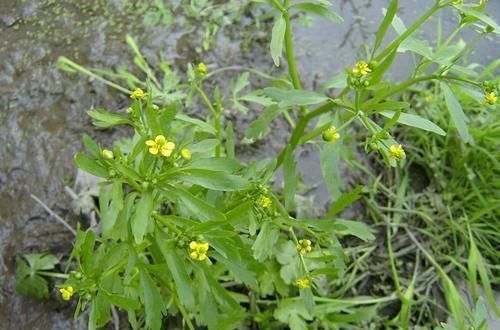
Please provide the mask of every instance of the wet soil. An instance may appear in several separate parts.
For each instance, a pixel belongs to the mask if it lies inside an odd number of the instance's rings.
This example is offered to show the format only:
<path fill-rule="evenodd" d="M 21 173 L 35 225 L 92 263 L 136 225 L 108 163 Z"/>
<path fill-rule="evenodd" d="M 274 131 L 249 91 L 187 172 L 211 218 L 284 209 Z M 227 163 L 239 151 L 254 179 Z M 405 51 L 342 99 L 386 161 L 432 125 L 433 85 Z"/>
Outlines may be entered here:
<path fill-rule="evenodd" d="M 64 185 L 71 185 L 76 172 L 72 156 L 82 148 L 81 137 L 84 132 L 95 137 L 104 145 L 120 131 L 99 131 L 92 127 L 85 111 L 93 108 L 122 109 L 127 105 L 127 97 L 96 81 L 92 81 L 81 75 L 73 75 L 57 70 L 56 59 L 63 55 L 85 66 L 108 69 L 122 65 L 133 67 L 133 57 L 124 41 L 126 33 L 134 37 L 153 66 L 161 56 L 179 70 L 184 72 L 186 63 L 200 61 L 199 51 L 204 28 L 188 25 L 183 17 L 177 17 L 173 25 L 149 25 L 142 20 L 150 8 L 148 3 L 139 5 L 123 0 L 56 1 L 52 0 L 0 0 L 0 323 L 0 329 L 82 329 L 86 327 L 83 318 L 72 320 L 72 307 L 59 302 L 54 291 L 51 300 L 41 302 L 16 295 L 14 289 L 15 257 L 24 253 L 50 251 L 62 257 L 70 250 L 72 237 L 68 231 L 51 218 L 29 195 L 34 194 L 75 227 L 78 218 L 72 216 L 69 207 L 70 200 L 64 192 Z M 295 28 L 299 68 L 306 89 L 321 85 L 328 78 L 354 62 L 361 43 L 370 38 L 382 16 L 381 8 L 387 6 L 387 1 L 377 0 L 339 0 L 335 7 L 347 21 L 337 26 L 316 18 L 312 27 Z M 242 21 L 220 33 L 216 44 L 203 58 L 211 70 L 228 66 L 241 65 L 269 72 L 274 69 L 266 45 L 261 43 L 269 36 L 260 34 L 248 22 Z M 260 158 L 275 154 L 285 142 L 289 128 L 283 120 L 273 124 L 271 138 L 244 150 L 247 158 Z M 299 169 L 306 173 L 304 181 L 312 185 L 321 181 L 318 155 L 306 149 L 300 153 Z M 405 0 L 400 13 L 405 21 L 413 21 L 432 1 Z M 486 63 L 498 57 L 498 43 L 484 41 L 472 59 Z M 242 132 L 256 113 L 245 117 L 229 110 Z M 397 76 L 406 76 L 409 58 L 403 56 L 393 74 Z M 320 185 L 314 193 L 318 198 L 316 205 L 324 205 L 328 199 L 326 189 Z M 445 31 L 451 30 L 458 19 L 449 12 L 443 18 Z M 424 28 L 431 41 L 435 35 L 436 19 Z M 238 73 L 228 71 L 217 78 L 225 84 Z M 500 2 L 490 1 L 490 13 L 500 14 Z"/>

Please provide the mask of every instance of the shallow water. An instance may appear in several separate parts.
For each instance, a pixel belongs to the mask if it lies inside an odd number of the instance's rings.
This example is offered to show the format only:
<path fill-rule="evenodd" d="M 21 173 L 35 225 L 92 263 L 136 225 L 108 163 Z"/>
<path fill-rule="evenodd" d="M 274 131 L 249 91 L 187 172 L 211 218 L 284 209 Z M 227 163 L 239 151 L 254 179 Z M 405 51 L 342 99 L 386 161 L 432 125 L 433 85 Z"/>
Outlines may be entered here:
<path fill-rule="evenodd" d="M 15 256 L 25 253 L 51 251 L 62 256 L 70 250 L 72 235 L 52 219 L 29 196 L 35 194 L 73 225 L 77 223 L 68 210 L 69 198 L 62 192 L 65 185 L 70 185 L 76 171 L 73 162 L 73 154 L 82 149 L 80 136 L 84 133 L 97 137 L 103 143 L 117 133 L 98 131 L 92 127 L 85 111 L 92 108 L 120 109 L 126 106 L 127 98 L 102 84 L 77 75 L 70 75 L 57 69 L 55 62 L 58 56 L 64 55 L 81 64 L 106 69 L 119 65 L 132 66 L 132 56 L 124 42 L 124 36 L 128 33 L 134 36 L 148 58 L 155 64 L 160 53 L 176 68 L 183 70 L 187 62 L 200 60 L 196 50 L 202 32 L 195 28 L 184 29 L 180 24 L 172 26 L 155 26 L 145 25 L 142 18 L 147 6 L 137 6 L 122 0 L 55 1 L 51 0 L 0 0 L 0 143 L 0 329 L 85 329 L 84 322 L 71 320 L 72 309 L 54 299 L 43 303 L 15 295 L 13 276 L 15 269 Z M 336 26 L 317 18 L 312 28 L 296 27 L 299 70 L 305 78 L 305 88 L 319 85 L 345 66 L 351 66 L 358 51 L 355 47 L 371 36 L 382 16 L 381 9 L 389 2 L 380 0 L 344 0 L 335 6 L 347 22 Z M 217 45 L 206 58 L 210 68 L 230 66 L 235 64 L 251 66 L 268 72 L 273 66 L 266 47 L 255 45 L 249 53 L 241 53 L 237 34 L 235 42 L 225 36 L 219 36 Z M 310 174 L 304 178 L 310 184 L 321 181 L 318 158 L 311 153 L 303 152 L 299 162 L 299 168 Z M 259 146 L 253 155 L 264 156 L 275 151 L 283 142 L 288 129 L 285 123 L 277 122 L 274 130 L 275 142 Z M 404 20 L 411 22 L 433 1 L 405 0 L 401 14 Z M 500 56 L 497 42 L 482 42 L 472 59 L 485 63 Z M 456 17 L 449 12 L 444 18 L 443 26 L 447 32 L 456 24 Z M 409 62 L 403 58 L 392 74 L 404 77 Z M 434 39 L 436 20 L 425 26 L 425 34 Z M 500 1 L 490 1 L 489 13 L 500 14 Z M 319 205 L 325 204 L 328 196 L 324 188 L 318 187 Z M 249 120 L 239 119 L 242 128 Z"/>

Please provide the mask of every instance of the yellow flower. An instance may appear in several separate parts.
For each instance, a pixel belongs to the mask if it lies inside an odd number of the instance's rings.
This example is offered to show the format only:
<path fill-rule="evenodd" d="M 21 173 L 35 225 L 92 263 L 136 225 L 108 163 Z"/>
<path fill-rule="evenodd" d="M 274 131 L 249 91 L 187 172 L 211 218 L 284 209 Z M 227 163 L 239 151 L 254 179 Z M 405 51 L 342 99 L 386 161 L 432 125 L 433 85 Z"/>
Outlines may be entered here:
<path fill-rule="evenodd" d="M 389 148 L 389 158 L 393 160 L 400 161 L 404 159 L 405 157 L 405 152 L 401 145 L 391 145 Z"/>
<path fill-rule="evenodd" d="M 308 278 L 304 278 L 302 279 L 298 279 L 295 281 L 295 285 L 301 289 L 305 289 L 310 287 L 311 285 L 311 280 Z"/>
<path fill-rule="evenodd" d="M 203 63 L 199 63 L 197 67 L 197 71 L 201 74 L 203 75 L 207 74 L 208 70 L 205 64 L 202 62 Z"/>
<path fill-rule="evenodd" d="M 148 93 L 146 93 L 140 88 L 136 88 L 132 93 L 130 96 L 130 98 L 135 99 L 141 99 L 148 95 Z"/>
<path fill-rule="evenodd" d="M 166 138 L 162 135 L 157 135 L 154 140 L 149 140 L 145 142 L 148 147 L 149 145 L 149 152 L 154 155 L 158 155 L 159 153 L 164 156 L 167 157 L 171 155 L 175 147 L 175 143 L 166 140 Z"/>
<path fill-rule="evenodd" d="M 311 245 L 311 241 L 307 239 L 301 239 L 300 241 L 299 239 L 297 246 L 296 246 L 298 251 L 303 254 L 304 254 L 311 251 L 312 249 Z"/>
<path fill-rule="evenodd" d="M 430 104 L 433 100 L 433 99 L 432 95 L 429 95 L 425 97 L 425 101 Z"/>
<path fill-rule="evenodd" d="M 186 160 L 190 160 L 191 158 L 191 152 L 187 149 L 185 148 L 181 150 L 181 154 L 182 158 L 184 158 Z"/>
<path fill-rule="evenodd" d="M 331 127 L 324 131 L 322 137 L 324 141 L 333 143 L 340 138 L 340 134 L 337 132 L 335 127 L 333 126 L 331 126 Z"/>
<path fill-rule="evenodd" d="M 205 242 L 201 242 L 193 241 L 189 244 L 190 250 L 191 248 L 190 256 L 192 259 L 202 261 L 206 259 L 207 257 L 207 252 L 209 249 L 209 244 Z"/>
<path fill-rule="evenodd" d="M 367 63 L 364 61 L 360 61 L 356 63 L 355 66 L 352 71 L 355 75 L 361 76 L 365 76 L 366 75 L 372 71 L 369 67 Z"/>
<path fill-rule="evenodd" d="M 258 203 L 261 207 L 265 208 L 269 208 L 271 206 L 272 202 L 270 198 L 265 196 L 263 196 L 259 199 Z"/>
<path fill-rule="evenodd" d="M 110 160 L 114 158 L 114 156 L 113 152 L 107 149 L 103 149 L 102 152 L 102 156 L 105 158 Z"/>
<path fill-rule="evenodd" d="M 69 286 L 65 288 L 62 288 L 59 290 L 61 294 L 62 299 L 66 301 L 69 301 L 75 292 L 73 288 L 74 287 Z"/>
<path fill-rule="evenodd" d="M 498 98 L 494 92 L 490 92 L 485 95 L 485 99 L 483 103 L 492 105 L 496 103 Z"/>

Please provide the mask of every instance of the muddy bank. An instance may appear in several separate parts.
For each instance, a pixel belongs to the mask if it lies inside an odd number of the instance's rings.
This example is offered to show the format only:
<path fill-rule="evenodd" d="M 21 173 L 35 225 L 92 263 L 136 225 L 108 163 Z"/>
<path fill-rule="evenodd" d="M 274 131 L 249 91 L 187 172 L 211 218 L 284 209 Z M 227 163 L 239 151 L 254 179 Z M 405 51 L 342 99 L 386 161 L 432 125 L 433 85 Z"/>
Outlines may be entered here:
<path fill-rule="evenodd" d="M 0 0 L 0 120 L 0 323 L 4 329 L 75 329 L 86 328 L 84 320 L 75 321 L 71 319 L 72 309 L 57 301 L 55 291 L 50 302 L 40 302 L 14 294 L 15 256 L 25 253 L 51 251 L 62 256 L 70 250 L 72 235 L 51 218 L 30 197 L 30 193 L 40 197 L 52 209 L 75 225 L 77 220 L 69 210 L 69 199 L 63 190 L 65 185 L 71 185 L 76 171 L 72 156 L 81 149 L 81 135 L 85 133 L 97 137 L 102 143 L 120 133 L 115 131 L 98 131 L 92 127 L 85 111 L 92 108 L 121 109 L 127 105 L 127 97 L 95 81 L 89 81 L 86 77 L 59 72 L 55 63 L 58 56 L 63 55 L 87 66 L 108 69 L 121 65 L 132 67 L 132 55 L 124 41 L 126 33 L 134 36 L 148 58 L 154 65 L 161 56 L 179 70 L 184 72 L 186 63 L 200 60 L 199 51 L 204 30 L 190 23 L 188 18 L 176 17 L 177 21 L 169 25 L 165 22 L 145 21 L 143 17 L 151 12 L 151 4 L 136 5 L 131 2 L 117 0 L 67 1 L 18 1 Z M 381 8 L 388 5 L 386 0 L 345 0 L 335 6 L 346 20 L 345 24 L 333 25 L 317 18 L 311 28 L 296 27 L 296 43 L 300 72 L 305 81 L 305 88 L 319 85 L 332 75 L 353 63 L 355 54 L 362 50 L 355 48 L 372 35 L 377 23 L 381 18 Z M 273 70 L 267 46 L 260 43 L 267 38 L 248 25 L 251 19 L 239 21 L 239 28 L 229 28 L 217 38 L 217 44 L 203 58 L 212 69 L 235 65 L 253 67 L 266 72 Z M 274 152 L 284 143 L 288 128 L 285 122 L 277 122 L 273 128 L 273 138 L 248 150 L 248 157 L 264 157 Z M 298 167 L 319 175 L 303 178 L 310 184 L 321 181 L 318 159 L 310 153 L 304 152 Z M 498 44 L 483 41 L 473 58 L 485 62 L 498 57 Z M 401 11 L 403 18 L 412 21 L 431 1 L 418 1 L 408 0 Z M 446 31 L 453 28 L 457 18 L 451 14 L 443 17 Z M 240 128 L 246 127 L 250 118 L 243 118 L 241 114 L 232 113 Z M 434 39 L 436 19 L 425 27 L 430 39 Z M 393 74 L 404 75 L 407 59 L 401 61 Z M 500 14 L 500 3 L 491 1 L 489 12 Z M 326 202 L 326 189 L 319 187 L 317 193 L 322 198 L 318 204 Z M 238 72 L 228 71 L 224 77 L 216 76 L 223 81 L 235 77 Z"/>

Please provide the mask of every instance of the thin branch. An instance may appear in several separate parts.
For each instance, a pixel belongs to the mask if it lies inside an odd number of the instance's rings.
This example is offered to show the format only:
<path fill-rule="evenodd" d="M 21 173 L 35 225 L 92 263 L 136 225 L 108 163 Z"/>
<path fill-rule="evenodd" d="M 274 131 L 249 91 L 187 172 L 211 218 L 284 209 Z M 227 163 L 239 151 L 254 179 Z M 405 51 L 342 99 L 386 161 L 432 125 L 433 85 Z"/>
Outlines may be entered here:
<path fill-rule="evenodd" d="M 65 227 L 74 235 L 76 236 L 76 231 L 63 219 L 55 213 L 44 203 L 36 196 L 32 194 L 30 194 L 31 198 L 33 199 L 39 204 L 52 216 Z"/>

